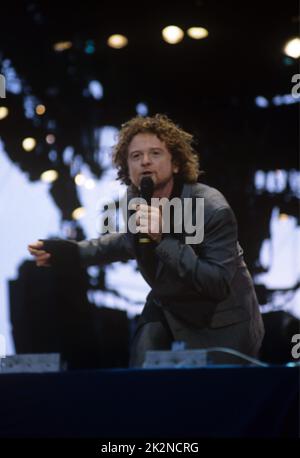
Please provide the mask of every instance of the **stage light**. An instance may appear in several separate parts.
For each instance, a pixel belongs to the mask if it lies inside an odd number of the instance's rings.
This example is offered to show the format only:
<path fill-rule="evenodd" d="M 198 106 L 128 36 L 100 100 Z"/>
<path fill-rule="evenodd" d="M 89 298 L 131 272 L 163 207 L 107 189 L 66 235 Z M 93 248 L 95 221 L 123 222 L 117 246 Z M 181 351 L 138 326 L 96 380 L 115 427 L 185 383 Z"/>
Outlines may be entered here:
<path fill-rule="evenodd" d="M 287 66 L 290 66 L 294 64 L 294 63 L 293 59 L 287 56 L 286 55 L 283 59 L 283 64 Z"/>
<path fill-rule="evenodd" d="M 279 220 L 282 221 L 288 221 L 289 217 L 288 215 L 284 213 L 280 213 L 279 216 Z"/>
<path fill-rule="evenodd" d="M 61 52 L 71 48 L 73 44 L 72 43 L 71 41 L 60 41 L 62 42 L 58 42 L 53 45 L 53 49 L 58 52 Z"/>
<path fill-rule="evenodd" d="M 7 107 L 1 106 L 0 109 L 0 120 L 1 120 L 7 117 L 9 113 L 9 111 Z"/>
<path fill-rule="evenodd" d="M 148 114 L 148 107 L 145 103 L 141 102 L 136 105 L 136 111 L 138 115 L 143 116 L 147 116 Z"/>
<path fill-rule="evenodd" d="M 167 26 L 169 27 L 165 27 L 162 31 L 162 34 L 163 38 L 167 43 L 172 44 L 176 44 L 183 40 L 184 34 L 183 30 L 176 26 Z"/>
<path fill-rule="evenodd" d="M 119 34 L 114 34 L 109 37 L 107 41 L 108 46 L 109 46 L 116 49 L 120 49 L 124 47 L 128 44 L 128 40 L 126 36 Z"/>
<path fill-rule="evenodd" d="M 265 184 L 266 176 L 265 172 L 261 170 L 257 170 L 255 173 L 254 179 L 254 183 L 256 190 L 260 191 L 265 189 Z"/>
<path fill-rule="evenodd" d="M 95 183 L 93 179 L 90 178 L 86 180 L 84 184 L 85 188 L 88 189 L 93 189 L 95 187 Z"/>
<path fill-rule="evenodd" d="M 267 108 L 269 106 L 269 102 L 265 97 L 261 96 L 258 96 L 255 98 L 255 102 L 256 106 L 260 107 L 261 108 Z"/>
<path fill-rule="evenodd" d="M 51 150 L 48 155 L 49 160 L 53 162 L 55 162 L 57 159 L 57 152 L 55 150 Z"/>
<path fill-rule="evenodd" d="M 48 134 L 46 137 L 46 142 L 49 144 L 53 144 L 55 141 L 56 140 L 54 135 L 52 134 Z"/>
<path fill-rule="evenodd" d="M 85 183 L 86 179 L 84 175 L 79 173 L 75 176 L 74 180 L 77 186 L 81 186 Z"/>
<path fill-rule="evenodd" d="M 93 54 L 95 51 L 95 45 L 93 40 L 87 40 L 86 42 L 85 49 L 85 53 L 88 54 Z"/>
<path fill-rule="evenodd" d="M 38 105 L 37 105 L 35 110 L 36 112 L 36 114 L 41 115 L 43 115 L 46 111 L 46 107 L 44 105 L 40 104 Z"/>
<path fill-rule="evenodd" d="M 100 100 L 103 96 L 103 88 L 102 84 L 98 81 L 97 80 L 93 80 L 89 82 L 88 88 L 89 92 L 96 100 Z"/>
<path fill-rule="evenodd" d="M 288 105 L 299 103 L 300 99 L 295 97 L 291 94 L 286 94 L 282 95 L 277 95 L 272 98 L 272 101 L 275 106 Z"/>
<path fill-rule="evenodd" d="M 285 46 L 284 49 L 284 51 L 286 55 L 295 59 L 299 58 L 300 56 L 300 38 L 295 38 L 293 39 L 288 41 Z"/>
<path fill-rule="evenodd" d="M 208 35 L 208 30 L 202 27 L 192 27 L 187 30 L 187 34 L 190 38 L 198 40 L 201 39 L 206 38 Z"/>
<path fill-rule="evenodd" d="M 43 172 L 40 177 L 43 182 L 50 183 L 54 182 L 58 177 L 58 173 L 56 170 L 52 169 L 51 169 Z"/>
<path fill-rule="evenodd" d="M 62 154 L 63 158 L 63 160 L 64 164 L 69 165 L 71 165 L 73 160 L 74 152 L 74 148 L 71 146 L 67 146 L 64 150 Z"/>
<path fill-rule="evenodd" d="M 78 220 L 84 217 L 86 212 L 84 207 L 79 207 L 75 209 L 72 213 L 72 217 L 74 220 Z"/>
<path fill-rule="evenodd" d="M 22 143 L 23 149 L 26 151 L 31 151 L 35 148 L 36 144 L 36 140 L 35 139 L 31 137 L 28 137 L 24 139 Z"/>

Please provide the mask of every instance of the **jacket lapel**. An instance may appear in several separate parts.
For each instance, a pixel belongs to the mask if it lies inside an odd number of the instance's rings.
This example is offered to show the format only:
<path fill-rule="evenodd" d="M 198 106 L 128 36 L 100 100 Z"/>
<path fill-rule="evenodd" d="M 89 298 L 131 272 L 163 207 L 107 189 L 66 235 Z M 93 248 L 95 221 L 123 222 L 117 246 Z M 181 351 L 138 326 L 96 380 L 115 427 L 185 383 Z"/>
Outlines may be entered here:
<path fill-rule="evenodd" d="M 182 190 L 180 198 L 181 200 L 182 208 L 184 208 L 184 198 L 188 198 L 192 196 L 193 192 L 193 184 L 184 184 Z M 132 210 L 128 210 L 129 201 L 133 198 L 138 197 L 138 193 L 131 184 L 127 189 L 127 204 L 128 218 L 135 212 Z M 137 260 L 137 252 L 135 235 L 127 231 L 130 238 L 132 247 Z M 158 260 L 158 265 L 155 280 L 157 280 L 161 274 L 164 267 L 164 263 L 160 260 Z M 142 263 L 139 263 L 139 267 L 144 277 L 146 276 L 143 268 Z M 128 225 L 127 228 L 128 231 Z M 128 224 L 128 219 L 127 221 Z"/>
<path fill-rule="evenodd" d="M 184 198 L 187 198 L 192 196 L 192 192 L 193 186 L 192 184 L 184 184 L 182 190 L 181 196 L 180 197 L 181 201 L 182 209 L 184 208 Z M 160 260 L 159 259 L 155 280 L 159 280 L 158 279 L 161 274 L 164 267 L 164 263 Z"/>

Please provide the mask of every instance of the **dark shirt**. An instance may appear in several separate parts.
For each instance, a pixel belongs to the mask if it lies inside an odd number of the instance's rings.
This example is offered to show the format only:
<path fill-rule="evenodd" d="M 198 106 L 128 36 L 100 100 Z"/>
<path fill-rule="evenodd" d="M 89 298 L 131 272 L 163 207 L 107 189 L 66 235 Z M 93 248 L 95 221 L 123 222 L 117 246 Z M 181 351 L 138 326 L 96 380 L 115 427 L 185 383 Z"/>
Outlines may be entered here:
<path fill-rule="evenodd" d="M 138 243 L 138 233 L 136 235 L 135 243 L 136 241 L 137 254 L 138 258 L 143 259 L 144 269 L 147 275 L 151 280 L 151 282 L 154 282 L 156 274 L 157 269 L 158 261 L 157 257 L 155 253 L 155 248 L 158 243 L 152 240 L 148 243 Z M 170 200 L 176 197 L 180 197 L 182 191 L 183 183 L 176 175 L 174 179 L 174 184 L 171 196 L 170 195 Z M 173 209 L 171 206 L 171 213 L 170 211 L 171 219 L 171 234 L 172 232 L 172 213 Z"/>
<path fill-rule="evenodd" d="M 143 259 L 143 266 L 145 271 L 147 275 L 151 281 L 151 284 L 155 280 L 158 263 L 158 259 L 155 253 L 155 248 L 158 244 L 154 241 L 150 241 L 152 242 L 142 244 L 138 242 L 138 234 L 136 234 L 136 242 L 137 254 L 138 258 Z M 148 297 L 147 302 L 143 310 L 142 315 L 143 319 L 147 322 L 151 322 L 160 321 L 166 328 L 169 332 L 169 328 L 166 321 L 161 308 L 153 299 L 151 293 Z M 183 182 L 175 176 L 173 189 L 170 198 L 170 200 L 175 197 L 180 197 L 182 192 Z M 173 208 L 171 206 L 171 233 L 172 231 L 172 212 Z"/>

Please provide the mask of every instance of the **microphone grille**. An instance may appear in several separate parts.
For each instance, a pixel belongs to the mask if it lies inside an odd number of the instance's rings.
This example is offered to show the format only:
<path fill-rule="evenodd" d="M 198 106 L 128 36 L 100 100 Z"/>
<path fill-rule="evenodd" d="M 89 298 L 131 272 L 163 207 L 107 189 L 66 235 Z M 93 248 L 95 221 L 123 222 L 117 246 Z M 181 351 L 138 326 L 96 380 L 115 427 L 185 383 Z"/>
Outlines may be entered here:
<path fill-rule="evenodd" d="M 154 183 L 151 177 L 149 176 L 145 176 L 147 177 L 143 177 L 141 181 L 140 186 L 141 197 L 145 199 L 149 205 L 153 194 L 154 188 Z"/>

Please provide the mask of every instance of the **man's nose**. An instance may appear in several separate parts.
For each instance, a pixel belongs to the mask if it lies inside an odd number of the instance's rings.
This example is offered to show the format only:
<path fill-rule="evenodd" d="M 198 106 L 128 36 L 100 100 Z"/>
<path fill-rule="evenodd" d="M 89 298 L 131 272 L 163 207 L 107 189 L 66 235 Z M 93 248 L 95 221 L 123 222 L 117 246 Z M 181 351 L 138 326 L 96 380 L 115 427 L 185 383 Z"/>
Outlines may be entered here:
<path fill-rule="evenodd" d="M 151 156 L 147 153 L 144 153 L 142 157 L 142 165 L 146 165 L 150 163 L 151 162 L 150 157 Z"/>

